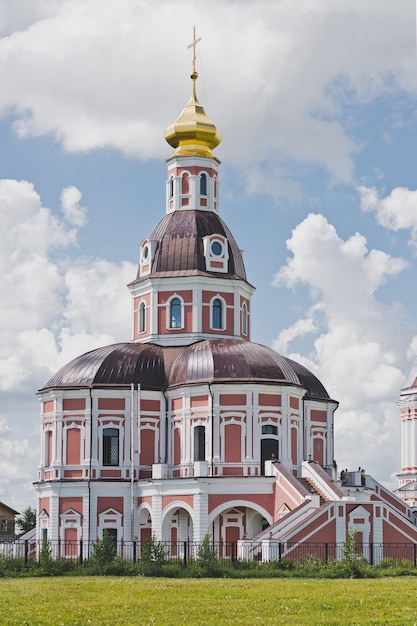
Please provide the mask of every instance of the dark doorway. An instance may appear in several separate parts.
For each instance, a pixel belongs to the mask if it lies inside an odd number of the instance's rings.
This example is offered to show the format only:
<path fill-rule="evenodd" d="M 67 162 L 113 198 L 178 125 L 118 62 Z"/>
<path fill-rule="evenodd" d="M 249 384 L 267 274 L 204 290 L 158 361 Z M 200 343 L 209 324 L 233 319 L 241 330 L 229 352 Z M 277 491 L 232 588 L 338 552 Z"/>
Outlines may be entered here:
<path fill-rule="evenodd" d="M 112 528 L 108 528 L 103 530 L 103 539 L 105 537 L 112 540 L 113 545 L 116 551 L 117 549 L 117 529 Z"/>
<path fill-rule="evenodd" d="M 261 440 L 261 475 L 265 475 L 265 461 L 270 460 L 278 460 L 278 452 L 279 448 L 277 439 L 270 439 L 266 438 Z"/>

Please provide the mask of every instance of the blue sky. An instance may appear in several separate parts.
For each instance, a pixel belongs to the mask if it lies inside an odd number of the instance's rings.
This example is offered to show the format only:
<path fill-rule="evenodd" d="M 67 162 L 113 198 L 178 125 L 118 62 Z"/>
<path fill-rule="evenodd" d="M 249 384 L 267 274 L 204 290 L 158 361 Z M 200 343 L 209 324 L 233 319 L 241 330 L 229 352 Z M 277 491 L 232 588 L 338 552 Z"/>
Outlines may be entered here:
<path fill-rule="evenodd" d="M 415 169 L 417 145 L 416 1 L 364 0 L 274 0 L 231 1 L 163 0 L 0 0 L 0 227 L 3 237 L 0 260 L 0 499 L 21 510 L 35 499 L 33 483 L 39 458 L 39 408 L 35 393 L 55 370 L 77 354 L 114 341 L 131 340 L 130 297 L 125 285 L 135 276 L 139 242 L 149 235 L 165 212 L 165 158 L 171 153 L 162 133 L 190 97 L 191 52 L 187 49 L 195 23 L 200 37 L 197 62 L 199 99 L 224 136 L 215 154 L 221 159 L 220 212 L 243 250 L 249 281 L 257 287 L 253 300 L 252 339 L 299 360 L 313 370 L 340 405 L 335 417 L 336 457 L 340 467 L 362 467 L 393 488 L 400 465 L 400 422 L 396 404 L 401 390 L 417 376 L 417 320 L 415 287 L 417 240 L 417 198 Z"/>

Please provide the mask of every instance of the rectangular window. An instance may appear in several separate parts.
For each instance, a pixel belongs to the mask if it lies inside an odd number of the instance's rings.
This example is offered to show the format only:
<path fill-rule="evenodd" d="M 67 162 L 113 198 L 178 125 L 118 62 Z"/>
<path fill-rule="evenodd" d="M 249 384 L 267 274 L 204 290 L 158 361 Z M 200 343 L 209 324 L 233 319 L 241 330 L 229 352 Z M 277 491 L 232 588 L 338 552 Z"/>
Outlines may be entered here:
<path fill-rule="evenodd" d="M 116 428 L 105 428 L 103 431 L 103 465 L 112 466 L 119 466 L 119 430 Z"/>

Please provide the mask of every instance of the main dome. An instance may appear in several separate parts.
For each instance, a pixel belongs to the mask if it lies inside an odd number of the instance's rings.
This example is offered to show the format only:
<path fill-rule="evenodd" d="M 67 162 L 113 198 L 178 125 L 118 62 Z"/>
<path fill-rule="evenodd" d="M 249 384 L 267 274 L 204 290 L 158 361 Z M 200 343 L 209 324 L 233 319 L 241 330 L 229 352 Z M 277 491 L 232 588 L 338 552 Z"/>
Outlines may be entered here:
<path fill-rule="evenodd" d="M 171 387 L 186 386 L 196 384 L 227 383 L 258 383 L 292 385 L 306 389 L 306 397 L 311 399 L 326 400 L 330 399 L 326 390 L 316 376 L 303 366 L 262 345 L 246 341 L 223 339 L 197 341 L 189 346 L 167 347 L 154 344 L 120 343 L 99 348 L 77 357 L 62 368 L 51 378 L 42 390 L 66 387 L 128 387 L 132 384 L 140 384 L 143 390 L 165 390 Z"/>

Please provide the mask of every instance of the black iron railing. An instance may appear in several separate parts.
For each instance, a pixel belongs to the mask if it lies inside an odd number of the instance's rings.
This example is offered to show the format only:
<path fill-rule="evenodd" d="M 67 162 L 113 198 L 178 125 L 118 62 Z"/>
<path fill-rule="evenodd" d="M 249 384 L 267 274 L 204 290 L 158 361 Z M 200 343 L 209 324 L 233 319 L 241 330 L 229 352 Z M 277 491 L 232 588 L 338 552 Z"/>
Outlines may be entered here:
<path fill-rule="evenodd" d="M 344 543 L 321 542 L 315 543 L 299 543 L 281 542 L 271 539 L 270 541 L 254 542 L 249 541 L 235 542 L 212 542 L 211 546 L 218 562 L 239 560 L 260 562 L 315 560 L 325 563 L 340 560 L 346 557 L 346 548 Z M 53 559 L 63 558 L 73 560 L 81 563 L 93 556 L 95 542 L 73 541 L 17 541 L 11 542 L 0 542 L 0 557 L 11 559 L 21 558 L 27 563 L 32 559 L 39 560 L 43 550 L 47 549 L 49 557 Z M 395 561 L 407 561 L 417 567 L 417 543 L 371 543 L 355 545 L 352 557 L 362 559 L 371 565 L 378 564 L 384 559 Z M 164 559 L 168 562 L 178 562 L 186 565 L 198 557 L 200 543 L 189 541 L 158 542 L 164 554 Z M 115 551 L 120 558 L 132 562 L 141 561 L 147 543 L 138 541 L 128 542 L 115 542 Z"/>

